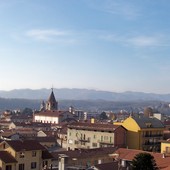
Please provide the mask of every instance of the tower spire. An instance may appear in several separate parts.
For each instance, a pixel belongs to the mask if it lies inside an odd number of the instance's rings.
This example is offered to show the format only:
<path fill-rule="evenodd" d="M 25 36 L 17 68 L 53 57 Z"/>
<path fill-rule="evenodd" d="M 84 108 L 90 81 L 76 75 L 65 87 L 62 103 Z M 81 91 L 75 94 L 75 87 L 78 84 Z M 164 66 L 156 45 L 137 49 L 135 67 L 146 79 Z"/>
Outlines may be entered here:
<path fill-rule="evenodd" d="M 51 89 L 52 90 L 48 100 L 46 104 L 46 109 L 49 110 L 58 110 L 58 103 L 55 98 L 53 90 L 53 86 Z"/>

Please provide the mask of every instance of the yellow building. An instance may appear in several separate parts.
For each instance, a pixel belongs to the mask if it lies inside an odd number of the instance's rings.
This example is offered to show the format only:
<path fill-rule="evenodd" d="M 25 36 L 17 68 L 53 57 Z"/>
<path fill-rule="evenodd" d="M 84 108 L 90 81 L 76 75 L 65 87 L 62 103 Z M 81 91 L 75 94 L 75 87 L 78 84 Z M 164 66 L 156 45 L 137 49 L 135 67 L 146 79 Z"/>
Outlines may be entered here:
<path fill-rule="evenodd" d="M 168 140 L 165 140 L 161 141 L 161 153 L 164 153 L 166 155 L 170 155 L 170 141 Z"/>
<path fill-rule="evenodd" d="M 51 163 L 52 155 L 40 144 L 36 141 L 32 140 L 18 141 L 20 140 L 16 140 L 11 141 L 4 141 L 0 143 L 0 152 L 5 152 L 8 157 L 10 153 L 11 161 L 12 162 L 5 162 L 3 160 L 1 161 L 0 162 L 0 168 L 1 168 L 5 170 L 9 169 L 10 170 L 31 170 L 31 169 L 35 170 L 39 170 L 43 168 L 45 166 L 49 167 Z M 2 161 L 4 162 L 1 165 L 1 163 Z M 5 169 L 3 168 L 7 167 L 7 169 Z"/>
<path fill-rule="evenodd" d="M 0 151 L 0 169 L 3 170 L 16 170 L 16 167 L 17 161 L 11 154 L 6 151 Z"/>
<path fill-rule="evenodd" d="M 160 151 L 160 140 L 164 139 L 163 138 L 163 133 L 164 127 L 163 123 L 159 120 L 155 118 L 141 117 L 132 117 L 130 116 L 122 122 L 116 122 L 113 124 L 120 125 L 121 125 L 127 129 L 127 147 L 131 149 L 135 149 L 149 151 Z"/>

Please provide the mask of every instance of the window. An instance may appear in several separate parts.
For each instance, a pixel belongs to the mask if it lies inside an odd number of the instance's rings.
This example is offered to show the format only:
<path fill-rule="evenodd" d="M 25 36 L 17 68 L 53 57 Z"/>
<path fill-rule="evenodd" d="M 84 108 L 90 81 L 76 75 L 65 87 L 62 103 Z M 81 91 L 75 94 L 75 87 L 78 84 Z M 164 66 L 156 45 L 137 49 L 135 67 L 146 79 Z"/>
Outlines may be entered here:
<path fill-rule="evenodd" d="M 32 157 L 36 157 L 36 151 L 32 151 Z"/>
<path fill-rule="evenodd" d="M 24 152 L 20 152 L 20 153 L 19 157 L 22 158 L 26 157 L 25 156 Z"/>
<path fill-rule="evenodd" d="M 48 161 L 43 161 L 43 167 L 48 166 Z"/>
<path fill-rule="evenodd" d="M 166 147 L 166 153 L 170 153 L 170 147 Z"/>
<path fill-rule="evenodd" d="M 19 170 L 24 170 L 24 164 L 19 164 Z"/>
<path fill-rule="evenodd" d="M 10 165 L 6 165 L 6 169 L 4 170 L 12 170 L 12 166 Z"/>
<path fill-rule="evenodd" d="M 95 140 L 96 136 L 94 133 L 94 138 Z"/>
<path fill-rule="evenodd" d="M 32 162 L 31 165 L 31 169 L 35 169 L 36 167 L 36 162 Z"/>
<path fill-rule="evenodd" d="M 4 150 L 6 148 L 6 144 L 4 142 L 3 147 Z"/>
<path fill-rule="evenodd" d="M 107 141 L 108 140 L 108 136 L 104 136 L 104 140 Z"/>
<path fill-rule="evenodd" d="M 97 165 L 98 164 L 98 160 L 94 160 L 94 165 Z"/>
<path fill-rule="evenodd" d="M 112 143 L 112 137 L 110 137 L 110 143 Z"/>
<path fill-rule="evenodd" d="M 76 133 L 76 137 L 78 137 L 78 133 Z"/>
<path fill-rule="evenodd" d="M 146 127 L 148 128 L 152 127 L 152 124 L 150 123 L 145 123 Z"/>
<path fill-rule="evenodd" d="M 93 148 L 94 147 L 97 147 L 97 143 L 92 143 Z"/>
<path fill-rule="evenodd" d="M 103 136 L 101 136 L 101 141 L 103 141 Z"/>
<path fill-rule="evenodd" d="M 79 141 L 75 140 L 75 144 L 79 144 Z"/>

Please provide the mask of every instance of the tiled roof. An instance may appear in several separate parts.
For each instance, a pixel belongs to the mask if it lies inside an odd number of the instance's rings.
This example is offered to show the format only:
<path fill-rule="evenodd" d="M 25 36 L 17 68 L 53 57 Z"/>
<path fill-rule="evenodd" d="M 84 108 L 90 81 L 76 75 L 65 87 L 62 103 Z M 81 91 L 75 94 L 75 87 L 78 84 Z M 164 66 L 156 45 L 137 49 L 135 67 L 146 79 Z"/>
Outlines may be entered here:
<path fill-rule="evenodd" d="M 163 122 L 165 126 L 169 127 L 170 125 L 170 120 L 167 120 Z"/>
<path fill-rule="evenodd" d="M 45 110 L 47 111 L 42 111 L 38 113 L 35 114 L 35 116 L 44 116 L 57 117 L 61 116 L 64 112 L 67 112 L 65 111 L 50 110 Z"/>
<path fill-rule="evenodd" d="M 34 140 L 23 140 L 25 141 L 17 140 L 13 140 L 11 141 L 6 141 L 6 143 L 7 143 L 17 152 L 25 150 L 25 151 L 38 150 L 44 150 L 45 148 L 38 142 Z"/>
<path fill-rule="evenodd" d="M 164 128 L 164 124 L 159 120 L 156 118 L 151 118 L 143 117 L 139 118 L 135 117 L 133 119 L 135 120 L 139 127 L 143 129 L 143 128 L 147 128 L 147 123 L 151 123 L 151 128 Z"/>
<path fill-rule="evenodd" d="M 122 127 L 119 125 L 107 124 L 91 123 L 79 123 L 75 122 L 77 123 L 73 123 L 69 125 L 68 124 L 68 128 L 83 130 L 91 130 L 106 131 L 113 131 L 111 132 L 115 131 L 118 127 Z"/>
<path fill-rule="evenodd" d="M 63 129 L 62 127 L 60 131 L 58 131 L 58 134 L 67 134 L 67 127 L 63 127 Z"/>
<path fill-rule="evenodd" d="M 0 124 L 5 125 L 9 125 L 13 122 L 11 121 L 0 121 Z"/>
<path fill-rule="evenodd" d="M 17 161 L 11 154 L 6 151 L 0 151 L 0 160 L 1 160 L 5 163 L 16 163 Z"/>
<path fill-rule="evenodd" d="M 51 153 L 55 159 L 59 159 L 58 158 L 60 154 L 64 154 L 68 156 L 70 159 L 75 158 L 88 158 L 96 156 L 105 155 L 107 155 L 113 153 L 116 149 L 116 147 L 108 147 L 104 148 L 100 148 L 90 149 L 72 150 L 67 151 L 53 152 Z"/>
<path fill-rule="evenodd" d="M 32 116 L 25 114 L 21 114 L 19 115 L 13 115 L 12 114 L 11 119 L 19 119 L 17 120 L 21 119 L 25 119 L 27 120 L 31 118 L 32 118 Z"/>
<path fill-rule="evenodd" d="M 115 155 L 114 154 L 116 153 L 119 159 L 123 159 L 125 160 L 132 161 L 137 154 L 141 153 L 145 153 L 146 152 L 145 151 L 138 150 L 128 149 L 122 148 L 120 148 L 114 152 L 113 157 L 114 159 Z M 164 154 L 152 152 L 147 152 L 146 153 L 150 153 L 154 158 L 158 167 L 161 169 L 167 168 L 170 164 L 170 156 L 166 156 L 166 154 L 164 158 L 163 155 Z"/>
<path fill-rule="evenodd" d="M 108 163 L 98 164 L 94 166 L 99 170 L 117 170 L 118 168 L 118 162 L 110 162 Z"/>
<path fill-rule="evenodd" d="M 51 142 L 55 143 L 56 142 L 56 138 L 54 137 L 36 137 L 33 139 L 39 142 Z"/>
<path fill-rule="evenodd" d="M 50 159 L 54 158 L 51 153 L 50 154 L 47 150 L 43 150 L 45 151 L 42 151 L 42 159 Z"/>

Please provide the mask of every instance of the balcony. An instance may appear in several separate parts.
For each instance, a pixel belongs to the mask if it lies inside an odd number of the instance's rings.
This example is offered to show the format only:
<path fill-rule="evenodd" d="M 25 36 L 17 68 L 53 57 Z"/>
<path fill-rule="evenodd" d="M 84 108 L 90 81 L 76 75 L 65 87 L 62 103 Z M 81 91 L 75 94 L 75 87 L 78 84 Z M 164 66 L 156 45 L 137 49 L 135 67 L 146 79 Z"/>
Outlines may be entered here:
<path fill-rule="evenodd" d="M 144 146 L 151 146 L 160 145 L 160 142 L 147 142 L 142 145 Z"/>
<path fill-rule="evenodd" d="M 164 136 L 161 134 L 152 134 L 150 135 L 143 135 L 144 138 L 160 138 Z"/>
<path fill-rule="evenodd" d="M 85 142 L 90 143 L 90 139 L 79 139 L 80 142 Z"/>
<path fill-rule="evenodd" d="M 113 145 L 113 142 L 105 140 L 98 140 L 98 142 L 102 144 Z"/>

